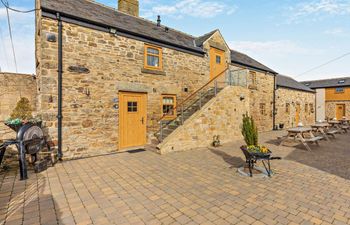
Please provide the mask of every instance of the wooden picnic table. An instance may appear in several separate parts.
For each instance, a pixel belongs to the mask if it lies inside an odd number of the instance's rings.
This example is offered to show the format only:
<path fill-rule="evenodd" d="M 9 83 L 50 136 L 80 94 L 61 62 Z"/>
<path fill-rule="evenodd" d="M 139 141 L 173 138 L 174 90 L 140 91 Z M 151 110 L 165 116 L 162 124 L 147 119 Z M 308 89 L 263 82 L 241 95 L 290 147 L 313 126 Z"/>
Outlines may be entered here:
<path fill-rule="evenodd" d="M 350 127 L 347 126 L 342 124 L 344 123 L 340 120 L 330 120 L 332 121 L 327 122 L 332 125 L 332 127 L 340 131 L 340 133 L 346 133 L 348 128 Z"/>
<path fill-rule="evenodd" d="M 280 143 L 281 146 L 286 140 L 292 138 L 296 141 L 300 141 L 305 147 L 307 150 L 311 151 L 311 149 L 308 144 L 308 142 L 317 143 L 315 144 L 319 145 L 318 141 L 324 138 L 322 137 L 315 137 L 313 133 L 312 132 L 312 128 L 300 127 L 295 127 L 297 128 L 292 128 L 287 130 L 288 132 L 287 137 L 286 135 Z"/>
<path fill-rule="evenodd" d="M 322 136 L 328 141 L 329 141 L 329 136 L 328 138 L 327 131 L 328 129 L 331 125 L 327 123 L 317 123 L 311 126 L 312 127 L 314 132 L 318 132 L 321 133 Z"/>

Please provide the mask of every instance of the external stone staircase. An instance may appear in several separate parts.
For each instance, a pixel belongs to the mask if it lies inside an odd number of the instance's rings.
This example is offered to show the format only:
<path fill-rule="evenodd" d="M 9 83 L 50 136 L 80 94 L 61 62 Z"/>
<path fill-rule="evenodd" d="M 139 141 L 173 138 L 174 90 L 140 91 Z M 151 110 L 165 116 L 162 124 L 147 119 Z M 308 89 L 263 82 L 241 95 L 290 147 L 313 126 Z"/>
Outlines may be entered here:
<path fill-rule="evenodd" d="M 168 121 L 162 121 L 161 126 L 160 124 L 161 128 L 158 132 L 155 133 L 155 137 L 158 139 L 155 143 L 155 145 L 157 141 L 159 143 L 161 142 L 180 126 L 195 113 L 200 110 L 203 106 L 216 96 L 223 88 L 218 88 L 220 87 L 214 88 L 215 87 L 208 89 L 205 93 L 201 93 L 196 96 L 183 110 L 177 110 L 177 116 L 175 119 Z"/>

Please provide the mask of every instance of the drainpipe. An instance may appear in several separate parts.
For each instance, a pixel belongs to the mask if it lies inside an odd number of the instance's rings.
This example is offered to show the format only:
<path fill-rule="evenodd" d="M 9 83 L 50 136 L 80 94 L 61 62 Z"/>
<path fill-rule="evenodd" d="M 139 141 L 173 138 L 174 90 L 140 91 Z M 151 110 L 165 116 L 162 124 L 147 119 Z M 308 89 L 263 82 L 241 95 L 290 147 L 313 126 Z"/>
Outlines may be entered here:
<path fill-rule="evenodd" d="M 273 130 L 276 130 L 276 88 L 277 90 L 276 85 L 276 74 L 274 74 L 274 84 L 273 99 L 273 114 L 272 112 L 273 118 Z"/>
<path fill-rule="evenodd" d="M 59 160 L 62 160 L 63 155 L 62 150 L 62 118 L 63 120 L 62 111 L 62 75 L 63 71 L 62 62 L 62 22 L 61 17 L 59 13 L 56 14 L 56 15 L 58 22 L 58 112 L 57 116 L 58 122 L 58 156 Z"/>

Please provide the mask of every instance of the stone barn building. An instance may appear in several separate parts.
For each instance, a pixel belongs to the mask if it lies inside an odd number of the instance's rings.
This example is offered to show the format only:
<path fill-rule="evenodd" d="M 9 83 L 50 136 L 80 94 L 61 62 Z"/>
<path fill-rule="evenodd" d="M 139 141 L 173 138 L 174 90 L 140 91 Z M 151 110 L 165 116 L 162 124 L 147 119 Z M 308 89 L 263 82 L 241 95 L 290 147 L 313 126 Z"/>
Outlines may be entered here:
<path fill-rule="evenodd" d="M 311 125 L 315 123 L 315 102 L 316 100 L 315 91 L 306 86 L 290 77 L 281 75 L 276 75 L 276 87 L 277 85 L 276 94 L 276 125 L 280 128 L 289 128 L 294 127 L 301 123 L 305 126 L 307 125 Z"/>
<path fill-rule="evenodd" d="M 155 23 L 139 17 L 138 1 L 119 0 L 119 10 L 86 0 L 37 0 L 36 25 L 36 64 L 38 91 L 36 110 L 42 115 L 47 133 L 55 144 L 62 150 L 65 158 L 75 158 L 149 146 L 161 153 L 184 150 L 209 145 L 214 135 L 220 135 L 223 142 L 241 138 L 240 129 L 242 114 L 248 112 L 255 118 L 260 131 L 273 130 L 274 89 L 275 77 L 277 73 L 246 55 L 230 49 L 218 29 L 199 37 L 195 37 L 162 25 L 160 19 Z"/>
<path fill-rule="evenodd" d="M 345 117 L 350 118 L 350 77 L 345 77 L 341 78 L 337 78 L 320 80 L 308 81 L 302 82 L 307 86 L 312 89 L 316 91 L 316 114 L 317 120 L 326 120 L 335 118 L 339 120 Z"/>

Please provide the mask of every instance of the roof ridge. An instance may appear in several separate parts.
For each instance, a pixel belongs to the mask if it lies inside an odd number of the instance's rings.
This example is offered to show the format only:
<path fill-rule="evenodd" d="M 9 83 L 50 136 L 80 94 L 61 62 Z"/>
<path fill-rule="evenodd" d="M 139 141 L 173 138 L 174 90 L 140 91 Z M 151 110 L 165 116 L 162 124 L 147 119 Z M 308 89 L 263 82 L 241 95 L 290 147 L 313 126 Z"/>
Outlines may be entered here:
<path fill-rule="evenodd" d="M 125 15 L 128 16 L 133 17 L 137 19 L 139 19 L 152 24 L 157 25 L 157 23 L 151 20 L 138 16 L 131 15 L 127 13 L 120 11 L 116 8 L 114 8 L 110 6 L 106 5 L 102 3 L 97 2 L 94 0 L 84 0 L 84 1 L 92 3 L 100 6 L 114 11 Z M 197 38 L 196 37 L 192 35 L 167 26 L 163 25 L 161 25 L 161 27 L 166 28 L 175 32 L 181 33 L 190 37 L 195 38 Z"/>
<path fill-rule="evenodd" d="M 350 77 L 340 77 L 338 78 L 332 78 L 322 79 L 314 80 L 300 81 L 304 83 L 310 82 L 325 81 L 331 80 L 346 79 L 350 79 Z"/>
<path fill-rule="evenodd" d="M 215 32 L 219 30 L 218 28 L 217 28 L 213 30 L 204 34 L 197 37 L 195 38 L 197 39 L 205 36 L 211 34 L 211 35 L 215 33 Z"/>

